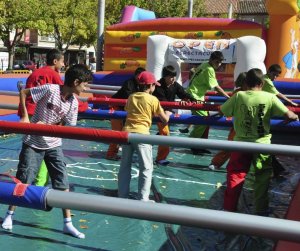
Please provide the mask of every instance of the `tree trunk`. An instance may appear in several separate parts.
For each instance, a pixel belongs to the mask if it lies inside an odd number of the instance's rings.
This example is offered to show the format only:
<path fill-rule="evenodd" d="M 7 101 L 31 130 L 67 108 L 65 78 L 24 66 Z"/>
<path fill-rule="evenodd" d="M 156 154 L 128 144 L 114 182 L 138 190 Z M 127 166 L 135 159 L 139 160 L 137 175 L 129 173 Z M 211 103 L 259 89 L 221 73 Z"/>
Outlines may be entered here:
<path fill-rule="evenodd" d="M 12 70 L 13 68 L 14 61 L 15 51 L 15 47 L 13 46 L 11 47 L 9 47 L 8 50 L 9 57 L 8 64 L 8 70 Z"/>

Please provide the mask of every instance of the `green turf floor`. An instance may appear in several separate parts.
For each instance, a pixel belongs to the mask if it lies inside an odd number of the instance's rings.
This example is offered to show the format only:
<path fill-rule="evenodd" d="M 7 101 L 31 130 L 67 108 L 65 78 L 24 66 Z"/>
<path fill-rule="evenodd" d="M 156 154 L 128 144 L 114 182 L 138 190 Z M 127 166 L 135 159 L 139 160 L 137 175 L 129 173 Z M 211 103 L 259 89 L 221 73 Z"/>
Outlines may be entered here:
<path fill-rule="evenodd" d="M 81 240 L 62 234 L 62 221 L 61 210 L 56 208 L 49 212 L 23 208 L 18 208 L 14 218 L 14 228 L 11 232 L 0 229 L 0 236 L 1 250 L 15 251 L 22 250 L 56 251 L 67 250 L 102 250 L 119 251 L 123 250 L 132 251 L 179 250 L 184 247 L 188 250 L 224 250 L 225 245 L 219 247 L 212 236 L 219 235 L 210 229 L 200 233 L 200 229 L 195 229 L 161 223 L 77 211 L 73 211 L 73 224 L 86 234 L 86 239 Z M 153 174 L 153 191 L 159 194 L 162 203 L 184 205 L 196 207 L 220 209 L 222 205 L 222 194 L 226 177 L 225 167 L 219 171 L 212 173 L 207 167 L 214 152 L 200 156 L 193 156 L 188 149 L 180 148 L 171 149 L 169 157 L 171 164 L 167 166 L 155 166 Z M 117 190 L 117 175 L 120 162 L 103 159 L 108 145 L 97 142 L 91 142 L 67 139 L 63 141 L 63 148 L 68 169 L 69 178 L 71 185 L 71 191 L 97 195 L 116 196 Z M 1 172 L 9 172 L 14 175 L 16 170 L 21 144 L 21 135 L 9 135 L 0 139 L 0 164 Z M 86 120 L 79 122 L 79 126 L 94 127 L 105 129 L 110 129 L 109 121 L 92 121 Z M 210 138 L 217 139 L 227 139 L 228 130 L 212 128 L 210 132 Z M 133 198 L 137 189 L 137 179 L 138 169 L 137 164 L 133 162 L 131 188 Z M 179 126 L 171 126 L 171 136 L 187 136 L 178 132 Z M 0 219 L 6 213 L 7 205 L 0 205 Z M 262 250 L 271 250 L 272 244 L 265 244 L 267 248 Z M 156 134 L 156 127 L 152 127 L 151 134 Z M 157 147 L 153 146 L 154 157 Z M 206 244 L 205 240 L 212 240 Z"/>

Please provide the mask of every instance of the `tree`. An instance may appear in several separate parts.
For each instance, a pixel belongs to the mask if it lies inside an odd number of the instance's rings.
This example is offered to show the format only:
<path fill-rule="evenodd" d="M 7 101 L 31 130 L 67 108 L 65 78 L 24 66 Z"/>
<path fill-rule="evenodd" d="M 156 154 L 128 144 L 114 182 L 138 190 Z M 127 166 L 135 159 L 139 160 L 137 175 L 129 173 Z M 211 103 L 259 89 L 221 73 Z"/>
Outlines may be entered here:
<path fill-rule="evenodd" d="M 3 42 L 8 51 L 9 55 L 8 68 L 10 69 L 12 68 L 15 51 L 15 47 L 19 44 L 21 40 L 24 35 L 26 29 L 35 28 L 39 17 L 39 13 L 37 8 L 39 0 L 0 0 L 0 38 Z"/>
<path fill-rule="evenodd" d="M 106 26 L 118 23 L 120 22 L 122 11 L 126 5 L 133 5 L 145 9 L 150 10 L 154 12 L 158 18 L 171 17 L 186 17 L 188 14 L 188 1 L 176 0 L 147 1 L 143 0 L 106 0 L 106 5 L 105 24 Z M 204 11 L 204 0 L 194 0 L 193 16 L 198 17 L 203 15 Z"/>
<path fill-rule="evenodd" d="M 81 1 L 83 0 L 40 0 L 40 7 L 43 11 L 43 16 L 41 19 L 40 33 L 46 35 L 52 35 L 55 40 L 57 48 L 64 52 L 73 44 L 77 44 L 81 46 L 94 44 L 96 42 L 97 34 L 97 0 Z"/>

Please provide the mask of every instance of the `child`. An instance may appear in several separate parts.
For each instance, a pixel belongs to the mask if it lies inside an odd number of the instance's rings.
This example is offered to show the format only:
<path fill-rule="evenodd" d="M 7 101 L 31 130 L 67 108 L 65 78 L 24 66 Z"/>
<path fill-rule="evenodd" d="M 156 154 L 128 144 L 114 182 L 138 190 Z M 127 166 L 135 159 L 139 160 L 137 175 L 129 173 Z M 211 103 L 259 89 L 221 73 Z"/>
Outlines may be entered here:
<path fill-rule="evenodd" d="M 280 100 L 275 95 L 261 91 L 263 84 L 263 72 L 259 69 L 252 69 L 247 72 L 246 79 L 248 90 L 236 93 L 233 97 L 226 101 L 221 107 L 221 111 L 225 116 L 234 117 L 234 129 L 236 133 L 234 140 L 239 141 L 254 142 L 259 143 L 270 144 L 271 137 L 270 130 L 270 120 L 272 116 L 281 116 L 285 115 L 289 120 L 298 120 L 298 116 L 293 112 L 288 110 Z M 241 152 L 232 152 L 227 167 L 227 186 L 224 197 L 224 210 L 229 211 L 236 211 L 239 197 L 247 174 L 252 163 L 255 177 L 254 186 L 254 195 L 255 213 L 259 215 L 267 215 L 268 209 L 268 193 L 269 181 L 272 174 L 271 159 L 269 155 L 263 154 L 256 154 Z"/>
<path fill-rule="evenodd" d="M 294 102 L 278 91 L 274 85 L 273 82 L 281 73 L 281 66 L 277 64 L 272 64 L 268 69 L 267 74 L 264 75 L 264 83 L 262 89 L 264 91 L 271 93 L 275 95 L 280 99 L 282 99 L 286 101 L 289 105 L 294 106 L 298 106 L 298 104 Z M 281 165 L 274 155 L 272 155 L 272 160 L 273 172 L 275 177 L 285 170 Z"/>
<path fill-rule="evenodd" d="M 175 81 L 177 73 L 175 69 L 172 65 L 168 65 L 163 68 L 162 73 L 162 78 L 158 82 L 161 84 L 155 90 L 153 94 L 160 101 L 167 101 L 174 102 L 176 96 L 182 100 L 180 103 L 183 105 L 187 104 L 187 102 L 197 102 L 197 99 L 193 97 L 190 93 L 186 92 L 182 86 L 177 82 Z M 160 145 L 157 152 L 156 163 L 163 165 L 166 165 L 170 163 L 166 159 L 170 151 L 170 146 L 165 146 Z M 169 128 L 168 124 L 157 122 L 160 135 L 168 136 L 170 135 Z"/>
<path fill-rule="evenodd" d="M 137 91 L 138 82 L 137 77 L 141 72 L 145 71 L 145 69 L 141 67 L 138 67 L 135 71 L 133 77 L 128 80 L 125 81 L 122 86 L 112 97 L 112 98 L 119 99 L 128 99 L 128 97 L 132 94 Z M 111 160 L 118 160 L 121 158 L 116 154 L 118 154 L 119 148 L 119 144 L 111 143 L 107 151 L 106 155 L 106 159 Z M 111 129 L 114 130 L 118 131 L 122 131 L 123 125 L 124 125 L 124 121 L 123 120 L 115 119 L 111 119 Z M 121 107 L 114 107 L 111 109 L 116 110 L 123 110 L 123 108 Z"/>
<path fill-rule="evenodd" d="M 20 91 L 20 98 L 21 112 L 22 116 L 20 122 L 29 123 L 29 117 L 25 102 L 27 96 L 31 95 L 32 99 L 37 105 L 32 119 L 32 123 L 55 125 L 64 125 L 75 126 L 77 121 L 78 107 L 78 102 L 74 94 L 78 95 L 85 90 L 88 83 L 92 78 L 89 70 L 83 65 L 74 65 L 68 69 L 65 75 L 64 86 L 48 84 Z M 31 184 L 34 180 L 42 161 L 45 161 L 52 183 L 52 188 L 69 192 L 69 186 L 67 172 L 63 157 L 63 153 L 61 148 L 62 142 L 61 138 L 32 135 L 25 135 L 23 141 L 22 149 L 19 158 L 19 162 L 16 177 L 24 183 Z M 81 233 L 72 225 L 70 209 L 62 209 L 64 220 L 63 232 L 78 238 L 85 238 L 85 234 Z M 10 230 L 13 226 L 13 215 L 15 210 L 15 206 L 10 206 L 2 224 L 2 228 Z"/>
<path fill-rule="evenodd" d="M 230 97 L 227 94 L 218 84 L 216 77 L 215 72 L 221 65 L 224 58 L 222 52 L 218 51 L 212 52 L 210 57 L 209 62 L 204 63 L 197 67 L 196 71 L 191 80 L 190 86 L 188 87 L 187 92 L 191 94 L 196 100 L 204 101 L 205 93 L 209 90 L 214 89 L 222 95 L 228 98 Z M 200 138 L 208 138 L 209 127 L 205 125 L 194 125 L 192 132 L 190 133 L 189 137 Z M 209 113 L 207 111 L 199 110 L 197 111 L 193 110 L 191 114 L 198 116 L 208 116 Z M 194 154 L 208 153 L 209 151 L 202 149 L 196 149 L 192 148 L 193 155 Z"/>
<path fill-rule="evenodd" d="M 189 77 L 187 81 L 186 80 L 184 84 L 183 82 L 183 87 L 186 88 L 188 88 L 189 84 L 190 86 L 190 81 L 192 78 L 195 72 L 195 68 L 191 68 L 189 72 Z M 186 127 L 187 128 L 180 129 L 178 130 L 182 133 L 188 133 L 190 129 L 193 125 L 191 124 Z"/>
<path fill-rule="evenodd" d="M 27 79 L 25 88 L 30 88 L 46 84 L 54 84 L 63 85 L 63 82 L 59 74 L 59 72 L 64 65 L 64 56 L 62 52 L 56 49 L 51 49 L 46 55 L 46 66 L 45 66 L 34 71 Z M 44 161 L 42 161 L 40 169 L 34 182 L 36 186 L 45 186 L 48 184 L 48 180 L 49 176 L 48 175 L 47 168 Z M 31 118 L 34 113 L 36 105 L 31 96 L 27 96 L 25 102 L 29 118 Z M 20 109 L 19 109 L 18 113 L 21 118 L 22 115 Z"/>
<path fill-rule="evenodd" d="M 289 99 L 283 94 L 278 91 L 274 85 L 273 82 L 281 73 L 281 69 L 280 65 L 276 64 L 274 64 L 270 66 L 266 75 L 264 75 L 264 83 L 262 89 L 264 91 L 274 94 L 279 98 L 284 100 L 289 104 L 292 106 L 298 106 L 298 104 Z"/>
<path fill-rule="evenodd" d="M 230 156 L 230 152 L 224 150 L 219 152 L 214 156 L 209 165 L 208 168 L 212 170 L 218 169 L 228 160 Z M 246 80 L 246 72 L 241 72 L 235 82 L 235 86 L 236 88 L 233 93 L 234 94 L 239 91 L 245 91 L 247 88 L 245 80 Z M 235 135 L 235 132 L 233 128 L 231 128 L 228 136 L 228 140 L 232 141 Z"/>
<path fill-rule="evenodd" d="M 152 117 L 156 115 L 159 116 L 163 123 L 167 123 L 171 113 L 167 111 L 165 113 L 160 105 L 159 100 L 155 97 L 151 95 L 154 91 L 156 86 L 160 85 L 155 79 L 154 75 L 147 71 L 143 71 L 138 77 L 138 91 L 130 96 L 127 101 L 125 108 L 127 115 L 126 121 L 123 130 L 132 133 L 137 133 L 149 135 L 149 131 L 152 123 Z M 143 201 L 149 201 L 149 197 L 153 170 L 152 147 L 150 144 L 136 143 L 132 143 L 128 145 L 123 145 L 121 163 L 118 178 L 118 196 L 122 198 L 128 198 L 130 189 L 131 169 L 133 153 L 136 151 L 138 155 L 139 171 L 140 169 L 138 184 L 138 198 Z"/>

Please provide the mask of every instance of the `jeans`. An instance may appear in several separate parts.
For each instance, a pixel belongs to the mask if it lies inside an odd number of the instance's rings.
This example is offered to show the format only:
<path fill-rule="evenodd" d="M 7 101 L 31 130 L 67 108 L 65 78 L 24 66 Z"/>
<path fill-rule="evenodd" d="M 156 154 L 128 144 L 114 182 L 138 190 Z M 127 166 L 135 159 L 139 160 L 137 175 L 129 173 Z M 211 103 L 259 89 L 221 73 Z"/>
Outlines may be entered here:
<path fill-rule="evenodd" d="M 139 172 L 138 185 L 138 198 L 141 200 L 148 201 L 150 193 L 152 178 L 153 168 L 152 145 L 139 143 L 130 143 L 132 144 L 122 146 L 122 156 L 120 168 L 118 175 L 118 196 L 122 198 L 128 198 L 129 196 L 130 187 L 131 173 L 132 159 L 134 151 L 136 151 L 138 155 Z"/>
<path fill-rule="evenodd" d="M 23 143 L 21 152 L 19 156 L 19 163 L 17 172 L 16 177 L 21 181 L 26 184 L 30 184 L 34 181 L 41 164 L 44 159 L 52 182 L 52 188 L 60 190 L 65 190 L 69 188 L 68 177 L 65 163 L 64 162 L 64 158 L 63 153 L 61 147 L 57 147 L 49 149 L 43 150 L 33 148 Z"/>

